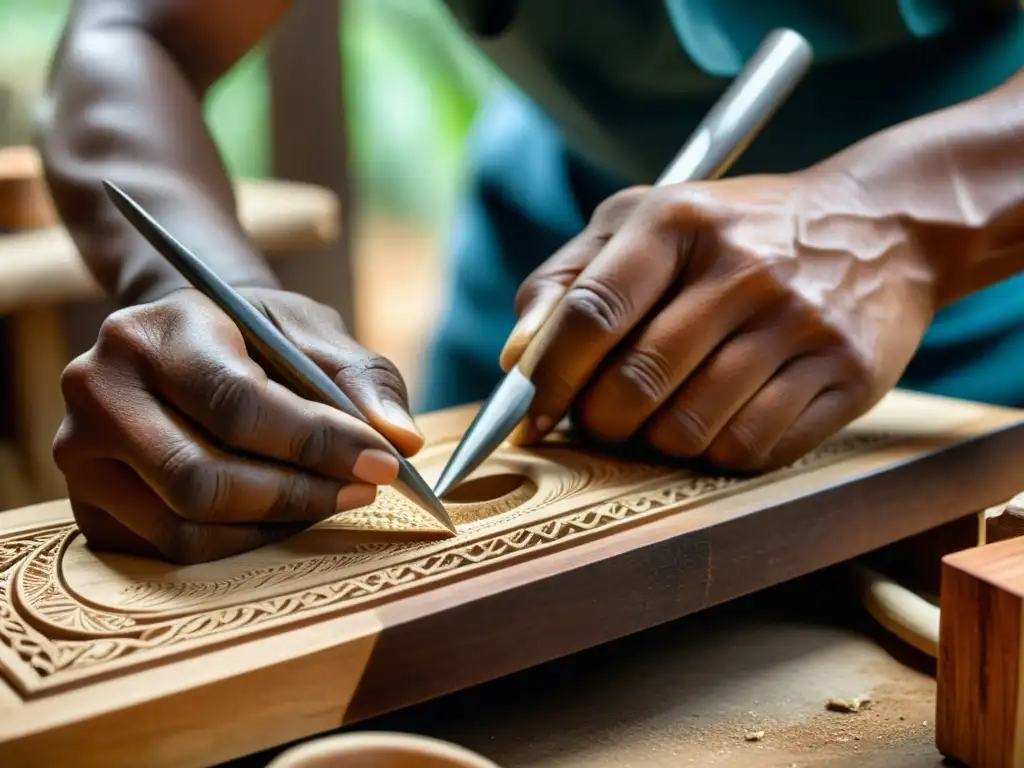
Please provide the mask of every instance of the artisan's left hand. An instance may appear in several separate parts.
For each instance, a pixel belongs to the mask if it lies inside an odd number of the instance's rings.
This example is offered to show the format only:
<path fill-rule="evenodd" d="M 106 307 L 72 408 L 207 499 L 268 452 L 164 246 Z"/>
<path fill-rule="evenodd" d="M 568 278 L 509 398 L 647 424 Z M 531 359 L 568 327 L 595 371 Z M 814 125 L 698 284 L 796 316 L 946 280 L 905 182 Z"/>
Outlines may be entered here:
<path fill-rule="evenodd" d="M 672 458 L 703 458 L 720 467 L 744 470 L 766 469 L 793 461 L 873 406 L 898 381 L 935 313 L 935 277 L 920 247 L 898 219 L 873 214 L 870 197 L 847 178 L 813 170 L 798 174 L 752 177 L 628 190 L 603 203 L 586 230 L 535 271 L 522 286 L 516 303 L 520 320 L 502 355 L 502 367 L 510 369 L 550 307 L 570 287 L 552 317 L 553 340 L 532 377 L 538 391 L 520 441 L 536 441 L 572 409 L 577 426 L 597 440 L 615 442 L 638 437 Z"/>

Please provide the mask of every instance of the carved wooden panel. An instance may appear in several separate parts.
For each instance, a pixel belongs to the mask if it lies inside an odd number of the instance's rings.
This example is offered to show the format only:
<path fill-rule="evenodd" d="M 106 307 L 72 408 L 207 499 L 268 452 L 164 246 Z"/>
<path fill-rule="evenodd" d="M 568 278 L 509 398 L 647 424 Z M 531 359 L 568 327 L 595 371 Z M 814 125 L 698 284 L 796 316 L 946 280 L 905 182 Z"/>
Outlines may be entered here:
<path fill-rule="evenodd" d="M 322 523 L 287 541 L 226 560 L 186 567 L 89 551 L 62 501 L 0 515 L 0 754 L 0 765 L 207 765 L 332 728 L 485 680 L 650 626 L 820 568 L 994 504 L 1018 491 L 1024 450 L 1024 412 L 893 392 L 876 410 L 794 465 L 761 477 L 704 476 L 684 467 L 655 466 L 582 451 L 562 436 L 534 450 L 506 448 L 454 493 L 449 507 L 461 533 L 449 539 L 403 498 L 385 489 L 371 508 Z M 414 462 L 429 479 L 438 474 L 472 415 L 472 409 L 458 409 L 422 419 L 429 445 Z"/>

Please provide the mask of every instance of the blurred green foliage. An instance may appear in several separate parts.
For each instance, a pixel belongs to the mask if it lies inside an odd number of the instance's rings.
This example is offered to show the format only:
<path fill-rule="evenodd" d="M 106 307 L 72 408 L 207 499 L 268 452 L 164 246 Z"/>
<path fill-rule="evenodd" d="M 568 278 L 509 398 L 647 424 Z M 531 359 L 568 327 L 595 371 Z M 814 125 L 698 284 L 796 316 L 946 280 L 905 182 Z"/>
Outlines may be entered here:
<path fill-rule="evenodd" d="M 430 0 L 345 0 L 345 21 L 339 35 L 346 76 L 347 108 L 360 195 L 364 206 L 391 215 L 437 224 L 448 216 L 460 183 L 464 138 L 480 101 L 500 81 L 455 25 L 441 3 Z M 61 30 L 69 0 L 0 0 L 0 85 L 15 93 L 15 107 L 0 126 L 0 144 L 27 140 L 31 104 L 43 87 L 46 68 Z M 269 106 L 263 48 L 258 48 L 235 67 L 210 93 L 205 108 L 212 132 L 233 174 L 258 177 L 268 174 Z"/>

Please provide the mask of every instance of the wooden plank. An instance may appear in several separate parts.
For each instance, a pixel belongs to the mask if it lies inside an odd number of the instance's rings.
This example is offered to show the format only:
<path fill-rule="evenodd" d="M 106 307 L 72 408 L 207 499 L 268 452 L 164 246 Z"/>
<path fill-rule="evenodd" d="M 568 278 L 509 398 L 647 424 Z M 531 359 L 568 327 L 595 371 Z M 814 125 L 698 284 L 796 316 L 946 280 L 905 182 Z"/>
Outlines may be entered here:
<path fill-rule="evenodd" d="M 286 542 L 213 563 L 178 568 L 151 560 L 93 553 L 83 542 L 64 503 L 7 513 L 0 522 L 0 669 L 19 703 L 0 711 L 0 764 L 52 765 L 73 754 L 77 765 L 205 765 L 426 700 L 662 623 L 834 564 L 996 503 L 1019 490 L 1019 468 L 1024 457 L 1024 412 L 896 392 L 860 421 L 791 467 L 761 477 L 708 477 L 681 466 L 653 466 L 584 451 L 563 435 L 534 450 L 505 447 L 448 501 L 461 533 L 449 540 L 411 504 L 385 489 L 372 507 L 322 523 Z M 463 408 L 426 416 L 420 421 L 429 443 L 415 462 L 428 480 L 437 476 L 475 410 Z"/>
<path fill-rule="evenodd" d="M 1024 597 L 1024 538 L 1013 538 L 951 555 L 944 559 L 940 612 L 940 643 L 937 703 L 937 743 L 941 752 L 972 768 L 1015 768 L 1024 764 L 1024 688 L 1022 684 L 1024 643 L 1022 628 Z"/>
<path fill-rule="evenodd" d="M 40 305 L 65 304 L 80 300 L 101 298 L 104 294 L 80 258 L 69 235 L 63 228 L 47 228 L 38 230 L 0 235 L 0 315 Z M 296 250 L 321 247 L 334 241 L 339 234 L 339 205 L 335 195 L 320 187 L 292 182 L 261 180 L 241 180 L 236 184 L 239 217 L 244 228 L 255 246 L 272 258 Z"/>

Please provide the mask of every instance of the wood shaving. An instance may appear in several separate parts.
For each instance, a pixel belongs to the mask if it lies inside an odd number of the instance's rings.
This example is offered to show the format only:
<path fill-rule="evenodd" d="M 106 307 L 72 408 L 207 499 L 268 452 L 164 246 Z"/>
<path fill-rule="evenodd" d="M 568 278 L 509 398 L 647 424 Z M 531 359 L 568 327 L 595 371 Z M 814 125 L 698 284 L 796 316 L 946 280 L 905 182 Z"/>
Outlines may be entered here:
<path fill-rule="evenodd" d="M 850 700 L 837 698 L 829 699 L 825 705 L 826 710 L 835 712 L 848 713 L 855 713 L 868 708 L 871 703 L 871 699 L 866 696 L 862 696 Z"/>

